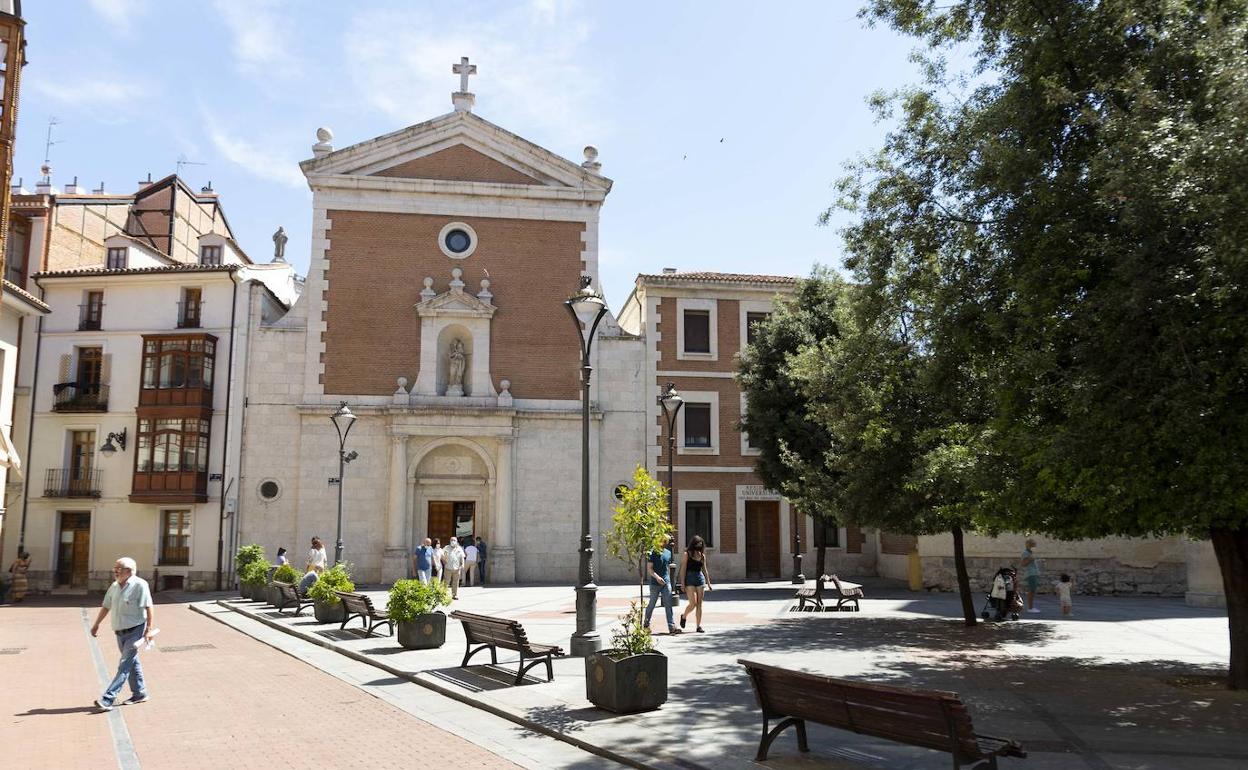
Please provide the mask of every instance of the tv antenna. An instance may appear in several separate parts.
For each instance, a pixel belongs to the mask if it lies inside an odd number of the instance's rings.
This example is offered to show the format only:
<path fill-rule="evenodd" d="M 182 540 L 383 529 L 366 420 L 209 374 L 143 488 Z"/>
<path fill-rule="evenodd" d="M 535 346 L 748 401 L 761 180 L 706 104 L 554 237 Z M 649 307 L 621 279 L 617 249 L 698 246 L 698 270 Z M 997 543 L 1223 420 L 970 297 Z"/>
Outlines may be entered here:
<path fill-rule="evenodd" d="M 188 160 L 184 153 L 179 153 L 175 166 L 177 175 L 181 176 L 184 168 L 191 165 L 202 166 L 209 165 L 205 162 L 197 162 Z"/>
<path fill-rule="evenodd" d="M 50 182 L 51 172 L 50 154 L 52 145 L 61 143 L 62 140 L 53 140 L 53 131 L 55 126 L 59 124 L 59 120 L 55 116 L 51 116 L 48 121 L 45 145 L 45 158 L 41 170 L 43 174 L 45 182 Z"/>

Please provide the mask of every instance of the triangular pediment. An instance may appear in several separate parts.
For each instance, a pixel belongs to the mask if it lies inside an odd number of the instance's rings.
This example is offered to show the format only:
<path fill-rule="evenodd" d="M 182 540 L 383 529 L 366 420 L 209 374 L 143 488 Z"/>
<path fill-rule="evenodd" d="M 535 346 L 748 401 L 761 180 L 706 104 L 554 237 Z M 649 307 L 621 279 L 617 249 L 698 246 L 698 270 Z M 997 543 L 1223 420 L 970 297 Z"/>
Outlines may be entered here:
<path fill-rule="evenodd" d="M 421 317 L 434 316 L 474 317 L 491 318 L 497 308 L 484 300 L 460 290 L 453 289 L 428 299 L 414 305 L 416 310 Z"/>
<path fill-rule="evenodd" d="M 383 177 L 441 182 L 479 182 L 508 185 L 570 188 L 608 192 L 612 184 L 611 180 L 501 128 L 470 112 L 453 112 L 446 115 L 302 162 L 300 167 L 315 187 L 318 180 L 336 176 L 359 177 Z"/>

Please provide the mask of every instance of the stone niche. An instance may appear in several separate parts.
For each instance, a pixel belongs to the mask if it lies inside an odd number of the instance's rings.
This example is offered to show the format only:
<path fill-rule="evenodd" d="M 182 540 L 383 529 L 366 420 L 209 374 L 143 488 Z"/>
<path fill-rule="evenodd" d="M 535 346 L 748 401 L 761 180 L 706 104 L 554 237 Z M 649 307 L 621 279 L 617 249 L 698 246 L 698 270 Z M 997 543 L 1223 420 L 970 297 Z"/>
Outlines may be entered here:
<path fill-rule="evenodd" d="M 414 307 L 420 320 L 421 349 L 420 370 L 411 394 L 415 397 L 448 397 L 497 398 L 490 371 L 490 325 L 496 308 L 493 304 L 488 279 L 482 280 L 480 289 L 476 295 L 465 292 L 461 269 L 455 267 L 448 290 L 439 294 L 433 288 L 433 278 L 425 278 L 420 302 Z M 457 342 L 462 345 L 464 357 L 463 386 L 449 381 L 452 370 L 452 351 Z"/>

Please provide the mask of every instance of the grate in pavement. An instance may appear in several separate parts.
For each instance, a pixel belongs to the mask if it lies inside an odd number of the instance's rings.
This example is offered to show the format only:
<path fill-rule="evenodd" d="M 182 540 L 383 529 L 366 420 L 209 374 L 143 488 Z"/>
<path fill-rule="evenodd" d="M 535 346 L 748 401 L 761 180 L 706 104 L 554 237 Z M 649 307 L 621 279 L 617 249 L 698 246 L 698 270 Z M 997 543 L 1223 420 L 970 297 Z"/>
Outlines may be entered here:
<path fill-rule="evenodd" d="M 176 646 L 171 646 L 157 647 L 157 649 L 163 653 L 172 653 L 203 649 L 216 649 L 215 645 L 208 643 L 202 644 L 195 644 Z"/>
<path fill-rule="evenodd" d="M 15 647 L 11 648 L 0 648 L 0 655 L 17 655 L 28 648 L 22 647 Z"/>

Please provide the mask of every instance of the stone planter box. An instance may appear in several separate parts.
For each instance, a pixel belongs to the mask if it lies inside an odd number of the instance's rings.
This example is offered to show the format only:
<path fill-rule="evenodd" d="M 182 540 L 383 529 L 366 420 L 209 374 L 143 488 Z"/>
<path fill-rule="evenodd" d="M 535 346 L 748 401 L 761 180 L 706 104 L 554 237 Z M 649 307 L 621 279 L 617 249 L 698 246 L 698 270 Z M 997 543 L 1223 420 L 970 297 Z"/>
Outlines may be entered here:
<path fill-rule="evenodd" d="M 588 700 L 596 706 L 616 713 L 626 714 L 657 709 L 667 700 L 667 688 L 668 661 L 665 655 L 655 652 L 638 655 L 628 655 L 611 650 L 606 650 L 586 658 L 586 695 Z"/>
<path fill-rule="evenodd" d="M 265 595 L 266 587 L 262 584 L 244 584 L 248 592 L 248 598 L 254 601 L 265 601 Z"/>
<path fill-rule="evenodd" d="M 435 612 L 418 616 L 412 621 L 395 624 L 397 640 L 400 645 L 407 649 L 428 649 L 441 647 L 445 641 L 447 616 L 440 612 Z"/>
<path fill-rule="evenodd" d="M 341 623 L 345 618 L 345 606 L 340 602 L 332 606 L 320 601 L 316 601 L 313 605 L 315 620 L 320 623 Z"/>
<path fill-rule="evenodd" d="M 281 603 L 281 594 L 280 589 L 273 585 L 269 585 L 264 588 L 265 600 L 270 605 L 277 608 Z"/>

